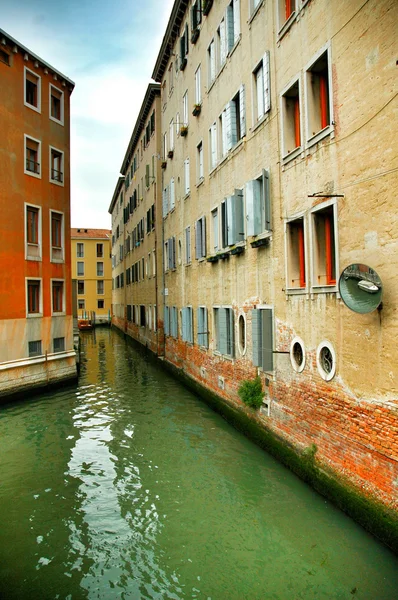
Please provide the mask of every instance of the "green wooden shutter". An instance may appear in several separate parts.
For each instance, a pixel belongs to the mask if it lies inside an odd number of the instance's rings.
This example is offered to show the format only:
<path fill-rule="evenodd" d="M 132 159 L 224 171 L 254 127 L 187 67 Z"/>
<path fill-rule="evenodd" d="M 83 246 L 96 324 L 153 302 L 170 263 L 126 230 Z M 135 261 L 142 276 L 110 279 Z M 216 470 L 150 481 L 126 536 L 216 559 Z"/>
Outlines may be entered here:
<path fill-rule="evenodd" d="M 165 335 L 169 335 L 169 308 L 170 307 L 166 306 L 164 308 L 164 331 Z"/>
<path fill-rule="evenodd" d="M 262 366 L 265 371 L 273 371 L 273 313 L 272 309 L 262 309 L 262 356 Z"/>
<path fill-rule="evenodd" d="M 271 208 L 270 187 L 270 183 L 269 172 L 263 169 L 262 178 L 263 196 L 264 218 L 264 229 L 267 231 L 271 231 L 271 224 L 272 226 L 271 217 Z"/>
<path fill-rule="evenodd" d="M 219 311 L 219 350 L 221 354 L 228 354 L 228 347 L 227 340 L 228 330 L 227 319 L 228 317 L 226 308 L 220 308 Z"/>
<path fill-rule="evenodd" d="M 206 219 L 204 215 L 201 219 L 201 252 L 202 252 L 201 256 L 204 257 L 206 256 Z"/>
<path fill-rule="evenodd" d="M 235 356 L 235 352 L 234 317 L 234 312 L 232 308 L 230 309 L 226 309 L 227 317 L 227 354 L 233 357 Z"/>
<path fill-rule="evenodd" d="M 253 356 L 252 361 L 254 366 L 262 366 L 262 340 L 261 315 L 261 311 L 257 309 L 251 310 L 252 322 L 252 350 Z"/>
<path fill-rule="evenodd" d="M 197 310 L 197 339 L 198 345 L 204 345 L 203 342 L 203 315 L 201 307 L 200 306 Z"/>
<path fill-rule="evenodd" d="M 208 337 L 209 339 L 208 328 L 208 313 L 207 308 L 203 308 L 203 344 L 207 349 L 209 345 L 209 344 Z"/>

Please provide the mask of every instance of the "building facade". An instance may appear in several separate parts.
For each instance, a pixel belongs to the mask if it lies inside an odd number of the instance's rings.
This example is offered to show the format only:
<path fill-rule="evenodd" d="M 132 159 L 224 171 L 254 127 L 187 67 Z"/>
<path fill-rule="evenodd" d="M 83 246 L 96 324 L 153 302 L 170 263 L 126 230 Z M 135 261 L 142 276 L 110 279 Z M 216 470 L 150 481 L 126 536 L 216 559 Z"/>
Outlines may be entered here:
<path fill-rule="evenodd" d="M 5 32 L 0 29 L 0 122 L 2 159 L 0 163 L 0 209 L 2 216 L 0 233 L 0 396 L 6 396 L 35 387 L 43 386 L 76 377 L 76 361 L 73 346 L 73 331 L 71 297 L 70 212 L 70 96 L 74 87 L 73 82 L 22 45 Z"/>
<path fill-rule="evenodd" d="M 111 230 L 101 229 L 92 229 L 72 228 L 71 233 L 72 263 L 72 279 L 76 281 L 76 297 L 78 317 L 91 316 L 95 312 L 95 323 L 107 323 L 110 319 L 112 296 L 112 274 L 111 251 Z"/>
<path fill-rule="evenodd" d="M 161 275 L 161 254 L 158 250 L 159 239 L 161 249 L 162 221 L 157 216 L 161 214 L 162 164 L 160 153 L 161 129 L 160 98 L 160 86 L 156 84 L 149 84 L 121 168 L 121 175 L 116 186 L 109 211 L 112 216 L 113 323 L 122 330 L 157 354 L 162 353 L 161 348 L 164 341 L 157 324 L 159 299 L 162 290 L 159 286 L 159 274 Z"/>
<path fill-rule="evenodd" d="M 398 295 L 397 243 L 392 224 L 396 223 L 397 142 L 392 125 L 396 101 L 396 42 L 393 0 L 346 0 L 338 4 L 324 0 L 225 0 L 221 2 L 175 0 L 152 77 L 161 85 L 162 183 L 162 277 L 159 281 L 158 307 L 165 333 L 164 358 L 206 389 L 212 391 L 239 410 L 246 411 L 237 393 L 240 383 L 259 374 L 265 393 L 264 406 L 252 419 L 299 452 L 313 448 L 319 465 L 370 497 L 397 509 L 398 453 L 398 413 L 395 335 L 398 323 L 394 298 Z M 367 315 L 350 311 L 341 300 L 338 284 L 341 271 L 352 263 L 367 264 L 378 273 L 383 283 L 383 305 Z"/>

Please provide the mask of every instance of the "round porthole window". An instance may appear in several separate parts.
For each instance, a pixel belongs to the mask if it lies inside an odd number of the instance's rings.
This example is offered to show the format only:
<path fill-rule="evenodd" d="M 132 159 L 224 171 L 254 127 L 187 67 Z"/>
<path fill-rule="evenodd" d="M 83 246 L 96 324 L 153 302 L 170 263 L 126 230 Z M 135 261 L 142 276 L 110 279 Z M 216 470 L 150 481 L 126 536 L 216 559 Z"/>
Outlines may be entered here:
<path fill-rule="evenodd" d="M 291 342 L 290 351 L 290 358 L 293 369 L 297 372 L 302 372 L 304 368 L 306 360 L 305 349 L 303 340 L 299 337 L 295 337 Z"/>
<path fill-rule="evenodd" d="M 245 318 L 243 314 L 242 313 L 239 317 L 238 322 L 239 348 L 240 352 L 243 356 L 246 350 L 246 323 Z"/>
<path fill-rule="evenodd" d="M 336 357 L 334 349 L 332 345 L 328 341 L 324 341 L 319 344 L 317 351 L 317 364 L 318 370 L 322 378 L 327 381 L 331 380 L 334 376 L 336 371 Z"/>

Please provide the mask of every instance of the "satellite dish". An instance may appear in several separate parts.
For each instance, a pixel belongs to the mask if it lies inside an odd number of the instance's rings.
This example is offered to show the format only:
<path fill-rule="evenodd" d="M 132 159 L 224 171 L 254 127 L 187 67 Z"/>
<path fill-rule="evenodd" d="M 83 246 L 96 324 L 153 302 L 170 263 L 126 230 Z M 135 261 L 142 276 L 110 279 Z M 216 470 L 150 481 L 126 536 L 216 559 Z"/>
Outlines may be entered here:
<path fill-rule="evenodd" d="M 380 278 L 376 272 L 367 265 L 358 263 L 350 265 L 344 269 L 339 278 L 339 291 L 342 299 L 348 308 L 358 313 L 365 314 L 373 311 L 377 309 L 381 302 L 382 292 L 382 283 Z"/>

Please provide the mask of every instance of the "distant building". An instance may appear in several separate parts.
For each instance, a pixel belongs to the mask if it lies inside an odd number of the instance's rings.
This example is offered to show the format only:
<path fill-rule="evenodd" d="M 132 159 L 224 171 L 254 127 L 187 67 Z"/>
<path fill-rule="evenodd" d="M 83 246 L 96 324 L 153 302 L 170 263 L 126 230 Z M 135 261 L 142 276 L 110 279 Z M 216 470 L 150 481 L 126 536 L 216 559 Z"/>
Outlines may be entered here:
<path fill-rule="evenodd" d="M 97 229 L 71 228 L 72 259 L 72 279 L 77 281 L 77 312 L 79 317 L 86 314 L 95 313 L 97 322 L 109 321 L 112 297 L 111 237 L 111 230 Z"/>
<path fill-rule="evenodd" d="M 0 396 L 6 396 L 32 388 L 44 386 L 76 377 L 76 361 L 73 346 L 71 286 L 70 221 L 70 96 L 74 87 L 73 82 L 0 29 L 0 216 Z"/>

